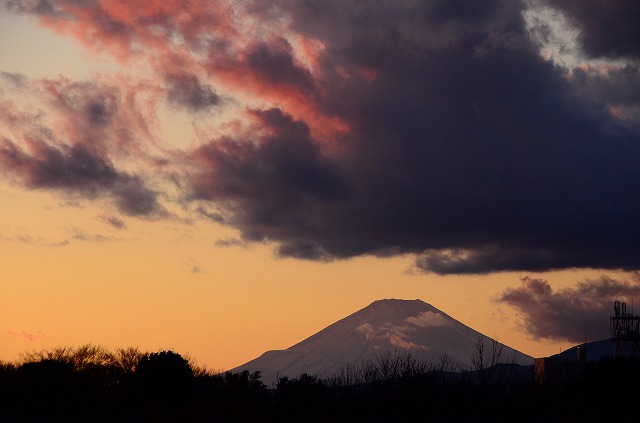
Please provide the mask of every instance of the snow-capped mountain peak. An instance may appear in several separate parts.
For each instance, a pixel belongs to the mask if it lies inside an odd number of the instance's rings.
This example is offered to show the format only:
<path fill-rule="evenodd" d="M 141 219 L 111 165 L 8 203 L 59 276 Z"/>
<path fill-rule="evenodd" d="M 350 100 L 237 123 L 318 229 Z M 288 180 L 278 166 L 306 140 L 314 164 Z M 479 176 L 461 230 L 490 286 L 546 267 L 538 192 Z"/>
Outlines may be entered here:
<path fill-rule="evenodd" d="M 427 303 L 420 300 L 383 299 L 375 301 L 366 307 L 332 324 L 306 339 L 284 350 L 269 351 L 254 360 L 230 370 L 235 373 L 244 370 L 261 371 L 263 382 L 269 387 L 277 382 L 278 377 L 287 376 L 291 378 L 305 373 L 323 377 L 335 374 L 347 366 L 351 366 L 374 360 L 383 352 L 408 353 L 416 359 L 436 364 L 446 356 L 449 362 L 460 370 L 472 368 L 472 357 L 480 339 L 488 345 L 494 340 L 468 327 Z M 534 358 L 503 345 L 503 357 L 507 361 L 525 365 L 533 364 Z"/>

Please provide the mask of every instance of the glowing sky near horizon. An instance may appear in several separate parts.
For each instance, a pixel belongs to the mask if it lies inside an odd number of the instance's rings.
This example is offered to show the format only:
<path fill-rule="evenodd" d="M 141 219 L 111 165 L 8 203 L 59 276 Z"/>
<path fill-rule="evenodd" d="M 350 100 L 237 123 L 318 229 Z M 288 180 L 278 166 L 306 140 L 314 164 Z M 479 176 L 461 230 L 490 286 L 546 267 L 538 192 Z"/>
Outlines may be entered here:
<path fill-rule="evenodd" d="M 479 1 L 472 4 L 455 0 L 405 1 L 238 1 L 0 0 L 0 360 L 14 360 L 22 351 L 91 342 L 111 348 L 136 346 L 149 351 L 171 348 L 217 370 L 235 367 L 270 349 L 284 349 L 380 298 L 420 299 L 481 332 L 532 356 L 550 355 L 584 340 L 608 337 L 608 319 L 614 299 L 630 301 L 640 292 L 640 195 L 640 34 L 636 24 L 640 9 L 632 0 Z"/>

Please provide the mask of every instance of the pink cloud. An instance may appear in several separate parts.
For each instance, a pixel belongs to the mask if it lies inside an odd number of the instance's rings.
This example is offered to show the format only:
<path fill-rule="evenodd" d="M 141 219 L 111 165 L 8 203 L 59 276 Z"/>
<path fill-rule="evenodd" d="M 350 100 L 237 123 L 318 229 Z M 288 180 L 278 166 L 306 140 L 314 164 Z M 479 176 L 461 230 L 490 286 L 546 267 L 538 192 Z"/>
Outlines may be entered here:
<path fill-rule="evenodd" d="M 123 64 L 130 66 L 147 64 L 159 75 L 171 75 L 188 74 L 232 97 L 280 107 L 293 116 L 306 122 L 316 138 L 325 142 L 334 141 L 336 136 L 349 130 L 349 123 L 319 105 L 319 97 L 324 93 L 323 57 L 326 53 L 323 42 L 292 30 L 286 20 L 267 7 L 229 2 L 202 2 L 185 0 L 163 2 L 151 1 L 131 3 L 122 1 L 83 3 L 62 0 L 56 4 L 56 11 L 39 16 L 42 22 L 56 31 L 73 36 L 93 51 L 108 52 Z M 372 78 L 374 70 L 367 70 L 366 77 Z"/>
<path fill-rule="evenodd" d="M 45 333 L 39 332 L 33 333 L 29 333 L 24 330 L 19 331 L 19 332 L 11 330 L 7 330 L 6 333 L 11 336 L 22 338 L 30 342 L 36 341 L 40 339 L 45 339 L 46 337 Z"/>

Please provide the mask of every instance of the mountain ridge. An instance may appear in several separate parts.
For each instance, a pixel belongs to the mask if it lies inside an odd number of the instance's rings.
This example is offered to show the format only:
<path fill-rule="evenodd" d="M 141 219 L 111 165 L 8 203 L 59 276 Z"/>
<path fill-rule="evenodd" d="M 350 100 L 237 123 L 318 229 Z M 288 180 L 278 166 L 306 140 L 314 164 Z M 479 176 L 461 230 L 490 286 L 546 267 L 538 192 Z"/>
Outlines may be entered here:
<path fill-rule="evenodd" d="M 267 351 L 255 359 L 228 371 L 235 372 L 247 370 L 251 372 L 260 371 L 262 380 L 267 386 L 275 384 L 280 377 L 296 377 L 304 373 L 321 377 L 331 376 L 348 366 L 352 366 L 372 360 L 384 353 L 409 353 L 416 359 L 436 364 L 445 358 L 450 363 L 458 368 L 468 370 L 473 367 L 472 356 L 477 348 L 478 341 L 482 339 L 487 349 L 494 340 L 460 322 L 433 306 L 419 299 L 411 300 L 388 298 L 374 301 L 367 306 L 342 318 L 286 349 Z M 501 343 L 504 359 L 521 365 L 533 365 L 534 358 Z"/>

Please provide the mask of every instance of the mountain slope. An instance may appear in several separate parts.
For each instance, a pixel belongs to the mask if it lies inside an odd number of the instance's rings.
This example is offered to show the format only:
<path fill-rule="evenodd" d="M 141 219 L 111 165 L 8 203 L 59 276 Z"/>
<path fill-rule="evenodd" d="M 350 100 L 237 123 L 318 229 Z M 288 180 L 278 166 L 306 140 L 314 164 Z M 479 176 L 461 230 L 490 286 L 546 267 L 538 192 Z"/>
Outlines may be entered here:
<path fill-rule="evenodd" d="M 493 340 L 461 323 L 434 307 L 420 300 L 387 299 L 375 301 L 368 306 L 336 322 L 306 339 L 284 350 L 267 351 L 259 357 L 229 371 L 233 372 L 248 371 L 262 371 L 262 381 L 269 386 L 277 382 L 278 377 L 286 376 L 293 378 L 305 373 L 321 377 L 333 375 L 348 365 L 354 366 L 375 359 L 385 352 L 410 353 L 414 358 L 436 364 L 446 355 L 450 363 L 462 369 L 472 369 L 472 356 L 476 350 L 479 338 L 484 341 L 485 349 L 489 351 Z M 503 361 L 532 366 L 535 358 L 503 345 Z"/>
<path fill-rule="evenodd" d="M 556 357 L 561 361 L 578 361 L 578 348 L 584 349 L 585 357 L 587 362 L 595 362 L 605 357 L 614 357 L 614 348 L 613 341 L 609 338 L 601 340 L 585 343 L 574 346 L 559 353 L 551 356 L 552 357 Z M 632 352 L 627 349 L 625 351 L 625 355 L 630 356 Z"/>

